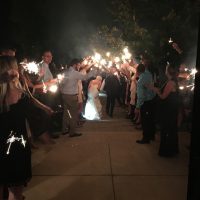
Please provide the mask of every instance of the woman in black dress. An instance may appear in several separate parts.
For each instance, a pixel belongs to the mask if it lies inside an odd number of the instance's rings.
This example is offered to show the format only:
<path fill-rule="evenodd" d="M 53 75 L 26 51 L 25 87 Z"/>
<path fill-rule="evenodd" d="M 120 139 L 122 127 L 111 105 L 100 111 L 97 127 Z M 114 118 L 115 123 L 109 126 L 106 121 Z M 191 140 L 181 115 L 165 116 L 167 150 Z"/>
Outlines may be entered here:
<path fill-rule="evenodd" d="M 164 86 L 160 91 L 158 88 L 152 87 L 152 89 L 156 92 L 160 99 L 159 104 L 159 115 L 161 132 L 160 133 L 160 143 L 159 154 L 160 156 L 169 157 L 176 155 L 179 151 L 178 144 L 178 130 L 177 123 L 179 107 L 179 100 L 178 87 L 177 76 L 178 74 L 176 68 L 175 70 L 172 66 L 168 66 L 167 65 L 166 70 L 167 81 Z"/>
<path fill-rule="evenodd" d="M 0 199 L 2 199 L 3 187 L 7 187 L 9 190 L 9 199 L 23 200 L 23 196 L 22 194 L 24 185 L 26 185 L 31 178 L 32 175 L 31 170 L 31 153 L 30 146 L 28 142 L 28 137 L 27 133 L 25 120 L 27 117 L 27 110 L 25 109 L 27 105 L 30 102 L 37 104 L 45 109 L 50 112 L 50 108 L 46 107 L 45 105 L 41 104 L 28 93 L 27 87 L 23 87 L 19 80 L 18 66 L 16 61 L 14 57 L 2 56 L 0 58 L 0 123 L 1 121 L 0 130 Z"/>

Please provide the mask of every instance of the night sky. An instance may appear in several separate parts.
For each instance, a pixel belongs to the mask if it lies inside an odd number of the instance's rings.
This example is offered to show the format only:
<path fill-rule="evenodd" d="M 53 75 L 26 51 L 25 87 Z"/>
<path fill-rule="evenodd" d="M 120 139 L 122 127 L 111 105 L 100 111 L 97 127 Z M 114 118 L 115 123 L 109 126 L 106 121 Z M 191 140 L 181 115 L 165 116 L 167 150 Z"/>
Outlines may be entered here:
<path fill-rule="evenodd" d="M 92 34 L 96 32 L 98 26 L 112 23 L 111 16 L 107 9 L 108 5 L 106 0 L 56 0 L 38 0 L 32 1 L 19 0 L 21 1 L 13 0 L 8 0 L 3 8 L 1 5 L 1 12 L 2 18 L 1 23 L 5 29 L 1 33 L 1 43 L 10 42 L 15 42 L 19 48 L 29 45 L 33 48 L 41 47 L 42 48 L 51 48 L 55 54 L 60 54 L 61 57 L 66 57 L 68 59 L 75 57 L 83 57 L 89 50 L 89 39 Z"/>

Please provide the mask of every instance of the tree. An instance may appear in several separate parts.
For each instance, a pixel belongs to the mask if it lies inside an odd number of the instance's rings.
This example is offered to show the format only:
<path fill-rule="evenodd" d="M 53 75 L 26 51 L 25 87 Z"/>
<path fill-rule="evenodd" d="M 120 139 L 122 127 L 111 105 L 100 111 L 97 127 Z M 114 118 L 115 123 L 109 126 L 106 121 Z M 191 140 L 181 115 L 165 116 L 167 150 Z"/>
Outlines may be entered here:
<path fill-rule="evenodd" d="M 130 47 L 136 54 L 140 54 L 142 52 L 147 52 L 153 59 L 158 61 L 163 55 L 167 53 L 166 47 L 169 47 L 168 41 L 170 37 L 185 51 L 189 51 L 194 47 L 197 42 L 199 1 L 179 0 L 180 1 L 168 0 L 161 1 L 153 0 L 112 0 L 109 7 L 109 11 L 112 13 L 113 19 L 113 26 L 121 33 L 119 35 L 121 43 L 124 43 Z M 100 38 L 104 33 L 104 38 L 108 37 L 107 31 L 113 29 L 113 27 L 109 27 L 101 31 Z M 116 41 L 112 43 L 115 44 L 117 50 L 117 42 L 118 38 L 114 37 Z"/>

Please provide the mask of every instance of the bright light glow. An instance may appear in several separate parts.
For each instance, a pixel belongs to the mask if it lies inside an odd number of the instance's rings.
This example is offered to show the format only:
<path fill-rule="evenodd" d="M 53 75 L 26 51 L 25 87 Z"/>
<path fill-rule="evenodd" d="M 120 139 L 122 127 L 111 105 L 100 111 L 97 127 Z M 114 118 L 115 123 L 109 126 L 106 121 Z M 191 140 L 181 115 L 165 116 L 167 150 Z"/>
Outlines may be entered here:
<path fill-rule="evenodd" d="M 171 37 L 170 38 L 168 42 L 170 43 L 173 43 L 173 41 Z"/>
<path fill-rule="evenodd" d="M 106 60 L 104 59 L 103 58 L 100 62 L 101 65 L 105 65 L 106 64 Z"/>
<path fill-rule="evenodd" d="M 117 62 L 121 61 L 120 60 L 120 58 L 119 57 L 115 57 L 114 61 Z"/>
<path fill-rule="evenodd" d="M 11 132 L 8 139 L 7 140 L 7 144 L 9 144 L 8 147 L 6 154 L 9 155 L 10 153 L 10 151 L 12 143 L 17 142 L 15 141 L 21 142 L 22 146 L 25 148 L 26 143 L 26 139 L 25 141 L 22 134 L 21 137 L 15 137 L 15 134 L 12 130 Z"/>
<path fill-rule="evenodd" d="M 179 89 L 182 90 L 184 89 L 184 86 L 179 86 Z"/>
<path fill-rule="evenodd" d="M 39 69 L 37 64 L 35 62 L 32 62 L 28 63 L 24 63 L 22 64 L 26 72 L 27 71 L 30 73 L 38 74 L 39 73 Z"/>
<path fill-rule="evenodd" d="M 64 77 L 64 74 L 57 74 L 57 77 L 58 81 L 62 81 Z"/>
<path fill-rule="evenodd" d="M 120 69 L 120 64 L 116 64 L 116 68 L 119 69 Z"/>
<path fill-rule="evenodd" d="M 95 53 L 94 58 L 95 61 L 98 62 L 100 61 L 101 57 L 102 56 L 98 53 Z"/>
<path fill-rule="evenodd" d="M 57 92 L 58 88 L 58 86 L 56 85 L 51 85 L 48 89 L 50 92 L 55 93 Z"/>
<path fill-rule="evenodd" d="M 87 65 L 88 64 L 88 60 L 85 59 L 83 62 L 84 65 Z"/>
<path fill-rule="evenodd" d="M 96 120 L 94 119 L 98 120 L 100 119 L 99 115 L 96 109 L 95 110 L 95 106 L 92 101 L 93 100 L 88 100 L 90 101 L 87 101 L 85 109 L 85 113 L 84 117 L 89 120 Z"/>
<path fill-rule="evenodd" d="M 110 52 L 107 52 L 106 55 L 108 57 L 110 57 Z"/>
<path fill-rule="evenodd" d="M 47 91 L 47 87 L 42 79 L 43 88 L 43 92 L 46 93 Z"/>
<path fill-rule="evenodd" d="M 124 53 L 127 54 L 129 52 L 128 47 L 125 47 L 123 50 Z"/>
<path fill-rule="evenodd" d="M 129 52 L 125 54 L 125 59 L 130 59 L 132 55 L 133 54 L 130 54 Z"/>
<path fill-rule="evenodd" d="M 108 68 L 109 68 L 113 65 L 112 61 L 109 61 L 108 64 Z"/>
<path fill-rule="evenodd" d="M 194 68 L 192 69 L 190 74 L 193 75 L 195 75 L 197 72 L 198 71 Z"/>

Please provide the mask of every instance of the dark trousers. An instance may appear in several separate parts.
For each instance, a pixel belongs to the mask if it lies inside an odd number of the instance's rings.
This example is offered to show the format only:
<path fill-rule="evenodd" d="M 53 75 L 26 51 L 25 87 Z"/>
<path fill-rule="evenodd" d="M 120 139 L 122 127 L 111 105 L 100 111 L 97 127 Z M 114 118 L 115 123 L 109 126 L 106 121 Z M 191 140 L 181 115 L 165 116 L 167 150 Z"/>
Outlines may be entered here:
<path fill-rule="evenodd" d="M 149 100 L 151 101 L 145 101 L 143 105 L 141 107 L 141 123 L 143 131 L 143 140 L 148 141 L 149 141 L 155 137 L 155 130 L 156 132 L 155 123 L 155 105 L 154 100 Z"/>
<path fill-rule="evenodd" d="M 164 156 L 172 156 L 178 153 L 179 152 L 178 143 L 178 136 L 177 119 L 177 115 L 171 115 L 164 121 L 162 121 L 161 126 L 160 138 L 160 142 L 159 155 Z"/>
<path fill-rule="evenodd" d="M 106 109 L 106 113 L 111 116 L 113 116 L 113 112 L 115 104 L 115 96 L 113 95 L 107 95 Z"/>

